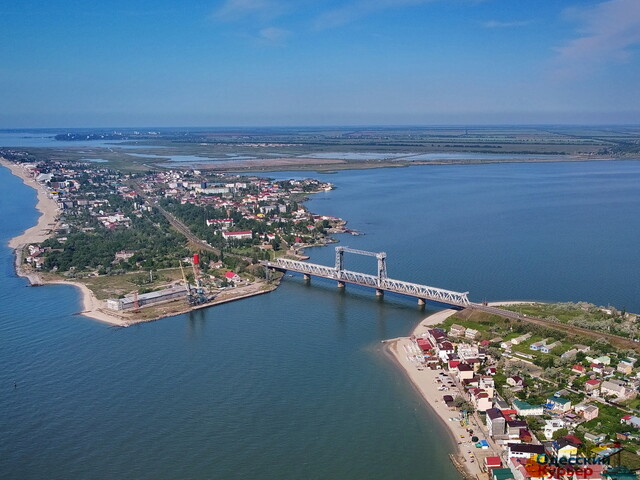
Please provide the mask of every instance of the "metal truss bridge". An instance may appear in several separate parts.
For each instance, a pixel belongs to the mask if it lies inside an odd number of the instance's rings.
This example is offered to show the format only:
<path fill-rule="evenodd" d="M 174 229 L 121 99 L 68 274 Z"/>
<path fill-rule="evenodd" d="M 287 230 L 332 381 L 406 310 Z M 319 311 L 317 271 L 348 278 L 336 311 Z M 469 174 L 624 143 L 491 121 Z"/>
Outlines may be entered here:
<path fill-rule="evenodd" d="M 377 253 L 343 247 L 336 247 L 336 261 L 334 267 L 283 258 L 279 258 L 272 262 L 267 261 L 261 262 L 267 271 L 267 277 L 271 270 L 298 272 L 304 275 L 307 280 L 313 276 L 336 280 L 339 287 L 344 287 L 346 283 L 359 285 L 376 289 L 376 294 L 380 296 L 386 291 L 414 297 L 418 299 L 419 304 L 423 305 L 425 301 L 432 301 L 459 307 L 468 307 L 470 303 L 467 297 L 468 292 L 463 293 L 387 278 L 386 253 L 382 252 Z M 371 256 L 377 258 L 377 276 L 348 270 L 344 268 L 344 252 L 362 255 Z"/>

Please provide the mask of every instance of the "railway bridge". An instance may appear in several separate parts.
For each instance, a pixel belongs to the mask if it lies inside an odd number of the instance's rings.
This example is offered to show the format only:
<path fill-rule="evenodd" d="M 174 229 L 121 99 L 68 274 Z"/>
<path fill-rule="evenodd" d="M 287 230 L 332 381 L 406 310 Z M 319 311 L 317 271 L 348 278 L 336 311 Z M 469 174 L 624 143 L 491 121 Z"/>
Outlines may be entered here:
<path fill-rule="evenodd" d="M 283 258 L 279 258 L 274 261 L 265 261 L 261 263 L 267 271 L 267 279 L 272 270 L 285 272 L 289 271 L 303 274 L 305 279 L 309 280 L 313 276 L 329 279 L 337 281 L 338 287 L 344 288 L 347 283 L 373 288 L 378 296 L 382 296 L 386 292 L 391 292 L 417 298 L 419 305 L 424 305 L 426 301 L 437 302 L 457 307 L 465 308 L 471 305 L 467 296 L 469 292 L 457 292 L 429 286 L 392 279 L 387 276 L 386 259 L 386 252 L 371 252 L 340 246 L 336 248 L 335 266 L 328 266 Z M 373 275 L 344 269 L 344 253 L 349 253 L 374 257 L 377 259 L 377 274 Z"/>

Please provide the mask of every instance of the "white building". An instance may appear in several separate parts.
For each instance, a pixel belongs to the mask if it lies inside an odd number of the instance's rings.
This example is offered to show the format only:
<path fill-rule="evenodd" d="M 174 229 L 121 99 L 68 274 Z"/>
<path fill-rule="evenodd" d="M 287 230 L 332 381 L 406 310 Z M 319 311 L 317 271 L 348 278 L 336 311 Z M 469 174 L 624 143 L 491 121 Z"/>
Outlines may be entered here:
<path fill-rule="evenodd" d="M 561 419 L 553 419 L 551 420 L 545 420 L 545 425 L 543 429 L 543 433 L 548 440 L 552 440 L 553 433 L 565 427 L 565 422 Z"/>
<path fill-rule="evenodd" d="M 237 240 L 252 239 L 253 235 L 251 231 L 241 231 L 237 232 L 223 232 L 222 235 L 225 240 Z"/>

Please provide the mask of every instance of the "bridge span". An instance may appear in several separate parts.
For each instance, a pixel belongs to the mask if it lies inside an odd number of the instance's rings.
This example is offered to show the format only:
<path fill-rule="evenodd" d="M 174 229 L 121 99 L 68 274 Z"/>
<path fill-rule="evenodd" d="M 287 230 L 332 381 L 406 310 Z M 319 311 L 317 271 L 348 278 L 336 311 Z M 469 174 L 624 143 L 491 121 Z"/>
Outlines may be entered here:
<path fill-rule="evenodd" d="M 340 246 L 336 248 L 336 262 L 334 267 L 283 258 L 279 258 L 274 261 L 261 261 L 269 276 L 270 271 L 275 270 L 284 272 L 289 271 L 302 273 L 307 280 L 313 276 L 325 278 L 337 281 L 338 287 L 344 288 L 347 283 L 373 288 L 376 290 L 376 295 L 381 296 L 387 291 L 417 298 L 420 305 L 424 305 L 427 300 L 464 308 L 471 305 L 467 297 L 468 292 L 457 292 L 429 286 L 392 279 L 387 277 L 386 262 L 386 252 L 369 252 Z M 344 252 L 376 257 L 378 266 L 376 275 L 372 275 L 344 269 Z"/>

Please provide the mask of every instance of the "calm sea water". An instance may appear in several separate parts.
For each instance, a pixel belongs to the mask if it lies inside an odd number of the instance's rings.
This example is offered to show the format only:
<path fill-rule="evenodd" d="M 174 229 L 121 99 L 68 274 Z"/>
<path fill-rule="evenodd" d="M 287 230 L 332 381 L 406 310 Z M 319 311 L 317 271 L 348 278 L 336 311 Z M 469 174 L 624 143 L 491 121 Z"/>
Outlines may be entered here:
<path fill-rule="evenodd" d="M 10 249 L 0 249 L 0 459 L 0 478 L 262 479 L 391 478 L 459 479 L 446 456 L 454 446 L 391 361 L 384 356 L 379 340 L 409 333 L 423 315 L 410 300 L 388 296 L 380 303 L 369 291 L 350 288 L 340 294 L 331 283 L 314 280 L 310 287 L 296 277 L 287 277 L 276 293 L 126 329 L 115 329 L 76 315 L 81 301 L 72 286 L 29 287 L 14 275 Z M 314 212 L 344 217 L 366 236 L 341 236 L 342 245 L 388 252 L 390 276 L 470 292 L 473 299 L 533 298 L 543 300 L 586 300 L 640 311 L 640 257 L 636 251 L 640 232 L 640 162 L 418 167 L 313 175 L 336 183 L 337 190 L 314 196 L 309 205 Z M 34 223 L 35 194 L 5 169 L 0 169 L 0 245 Z M 333 248 L 309 249 L 313 262 L 333 263 Z M 372 260 L 347 257 L 348 268 L 374 269 Z"/>

